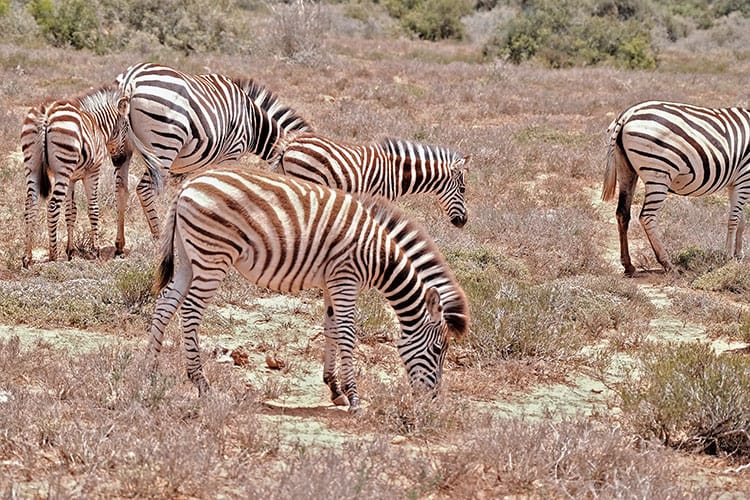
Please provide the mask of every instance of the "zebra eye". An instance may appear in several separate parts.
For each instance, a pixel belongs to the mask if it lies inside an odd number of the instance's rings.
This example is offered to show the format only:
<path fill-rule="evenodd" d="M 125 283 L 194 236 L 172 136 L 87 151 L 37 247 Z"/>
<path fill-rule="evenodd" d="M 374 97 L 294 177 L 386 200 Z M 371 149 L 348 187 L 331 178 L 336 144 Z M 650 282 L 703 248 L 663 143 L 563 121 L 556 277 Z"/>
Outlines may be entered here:
<path fill-rule="evenodd" d="M 465 192 L 465 186 L 459 186 L 459 188 L 458 189 L 461 194 L 464 194 Z"/>
<path fill-rule="evenodd" d="M 431 349 L 434 355 L 440 355 L 442 352 L 442 344 L 438 343 L 434 343 L 433 345 L 432 343 Z"/>

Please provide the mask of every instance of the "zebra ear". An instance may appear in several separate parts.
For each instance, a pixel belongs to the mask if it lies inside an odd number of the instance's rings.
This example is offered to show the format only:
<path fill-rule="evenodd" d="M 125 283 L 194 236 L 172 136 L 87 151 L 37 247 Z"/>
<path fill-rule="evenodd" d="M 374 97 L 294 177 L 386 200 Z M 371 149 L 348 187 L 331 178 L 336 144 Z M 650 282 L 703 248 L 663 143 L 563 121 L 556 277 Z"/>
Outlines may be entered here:
<path fill-rule="evenodd" d="M 431 287 L 426 291 L 425 298 L 425 304 L 431 319 L 434 322 L 442 321 L 443 317 L 443 307 L 441 303 L 440 295 L 436 287 Z"/>
<path fill-rule="evenodd" d="M 472 156 L 471 155 L 467 155 L 460 159 L 457 163 L 457 167 L 458 167 L 464 170 L 465 172 L 469 170 L 469 164 L 471 160 Z"/>

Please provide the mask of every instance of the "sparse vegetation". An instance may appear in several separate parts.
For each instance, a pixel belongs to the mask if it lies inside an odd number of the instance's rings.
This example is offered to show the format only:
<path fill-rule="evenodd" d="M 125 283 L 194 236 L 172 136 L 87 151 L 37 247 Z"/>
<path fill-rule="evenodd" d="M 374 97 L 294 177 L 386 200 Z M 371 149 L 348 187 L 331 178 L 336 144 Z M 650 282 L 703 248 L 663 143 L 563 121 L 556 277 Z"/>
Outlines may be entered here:
<path fill-rule="evenodd" d="M 750 389 L 750 364 L 744 357 L 727 355 L 717 356 L 708 344 L 669 344 L 645 348 L 638 357 L 640 361 L 639 369 L 624 382 L 618 391 L 623 401 L 622 407 L 629 423 L 644 437 L 656 437 L 669 446 L 715 454 L 727 454 L 744 457 L 750 456 Z"/>
<path fill-rule="evenodd" d="M 658 221 L 678 272 L 660 274 L 637 218 L 643 188 L 637 189 L 630 236 L 638 272 L 634 280 L 621 277 L 614 205 L 599 202 L 607 126 L 624 107 L 644 99 L 676 100 L 714 106 L 746 103 L 748 29 L 740 12 L 718 19 L 720 3 L 605 0 L 584 3 L 592 12 L 570 8 L 579 24 L 549 36 L 557 42 L 519 65 L 481 54 L 496 25 L 495 51 L 508 27 L 543 2 L 485 1 L 471 3 L 468 15 L 439 10 L 430 2 L 400 2 L 434 11 L 418 20 L 434 30 L 444 14 L 465 37 L 443 41 L 405 31 L 386 12 L 385 1 L 268 2 L 245 0 L 184 5 L 127 0 L 88 2 L 92 17 L 72 15 L 35 19 L 27 2 L 0 2 L 0 27 L 7 36 L 0 45 L 0 178 L 5 189 L 0 211 L 0 491 L 9 496 L 187 497 L 494 498 L 503 496 L 597 498 L 690 498 L 742 494 L 750 487 L 747 476 L 731 472 L 750 460 L 743 440 L 748 369 L 740 351 L 717 355 L 705 344 L 661 344 L 665 338 L 701 341 L 730 349 L 750 339 L 750 322 L 746 299 L 748 262 L 724 262 L 726 193 L 696 198 L 670 197 Z M 450 227 L 432 197 L 412 196 L 399 203 L 432 234 L 469 298 L 473 322 L 467 338 L 451 341 L 439 397 L 426 401 L 413 396 L 394 343 L 399 332 L 388 304 L 373 291 L 358 296 L 356 367 L 365 412 L 355 418 L 332 406 L 321 376 L 323 304 L 320 290 L 280 296 L 249 284 L 231 272 L 207 310 L 200 333 L 205 368 L 214 392 L 202 401 L 185 375 L 178 317 L 169 325 L 157 373 L 145 376 L 141 364 L 153 304 L 150 292 L 155 249 L 134 190 L 144 166 L 136 157 L 131 170 L 125 259 L 113 259 L 115 208 L 112 169 L 106 165 L 101 184 L 101 259 L 87 260 L 90 242 L 79 232 L 73 261 L 45 262 L 46 228 L 41 214 L 32 269 L 21 269 L 25 180 L 18 135 L 26 109 L 45 98 L 67 96 L 112 80 L 125 67 L 145 59 L 193 71 L 248 75 L 267 85 L 327 135 L 356 143 L 391 136 L 451 147 L 473 156 L 467 176 L 468 224 L 462 230 Z M 657 55 L 657 70 L 639 69 L 638 54 Z M 623 44 L 636 32 L 660 48 Z M 76 2 L 38 3 L 61 13 Z M 252 168 L 267 168 L 249 156 L 239 163 Z M 162 214 L 173 190 L 157 200 Z M 241 363 L 223 352 L 244 352 Z M 693 458 L 686 453 L 712 453 L 717 456 Z"/>

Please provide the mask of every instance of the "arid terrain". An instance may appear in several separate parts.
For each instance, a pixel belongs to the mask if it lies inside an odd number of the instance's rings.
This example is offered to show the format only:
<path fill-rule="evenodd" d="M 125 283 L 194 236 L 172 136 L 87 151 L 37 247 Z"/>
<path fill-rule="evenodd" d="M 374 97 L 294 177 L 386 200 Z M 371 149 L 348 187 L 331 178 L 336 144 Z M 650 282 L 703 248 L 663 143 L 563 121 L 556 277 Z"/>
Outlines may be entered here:
<path fill-rule="evenodd" d="M 247 55 L 183 54 L 154 47 L 107 54 L 0 43 L 0 172 L 5 194 L 0 201 L 0 490 L 2 497 L 347 498 L 744 498 L 749 488 L 748 455 L 658 433 L 640 421 L 628 388 L 643 383 L 644 352 L 670 353 L 680 345 L 709 347 L 721 359 L 731 357 L 748 372 L 750 266 L 722 260 L 727 208 L 726 193 L 695 199 L 671 197 L 660 215 L 660 228 L 676 269 L 662 273 L 635 216 L 629 233 L 637 275 L 626 279 L 620 265 L 614 204 L 600 201 L 609 123 L 627 106 L 646 99 L 684 101 L 705 106 L 750 106 L 750 52 L 731 44 L 696 52 L 691 40 L 661 49 L 659 68 L 646 71 L 604 67 L 557 69 L 480 58 L 477 42 L 430 42 L 372 35 L 366 30 L 350 28 L 324 32 L 315 59 L 297 63 L 259 50 Z M 160 62 L 194 73 L 212 72 L 250 76 L 267 85 L 322 133 L 342 141 L 363 142 L 392 137 L 446 146 L 472 156 L 467 178 L 469 221 L 462 230 L 449 225 L 434 197 L 419 194 L 398 203 L 433 236 L 468 295 L 472 312 L 471 334 L 450 347 L 441 395 L 433 402 L 413 398 L 393 343 L 399 330 L 385 302 L 372 291 L 359 297 L 357 375 L 365 412 L 355 416 L 331 404 L 322 377 L 322 295 L 316 290 L 283 296 L 248 284 L 231 273 L 210 308 L 199 334 L 212 394 L 202 400 L 185 376 L 177 318 L 171 324 L 158 375 L 146 380 L 140 366 L 154 302 L 150 289 L 157 254 L 134 189 L 145 165 L 139 157 L 131 165 L 125 258 L 114 258 L 115 206 L 113 167 L 107 163 L 100 187 L 102 258 L 48 262 L 43 209 L 37 227 L 34 266 L 23 270 L 25 178 L 18 134 L 26 111 L 44 98 L 70 95 L 110 82 L 129 65 L 142 61 Z M 86 204 L 78 189 L 78 249 L 86 250 Z M 259 160 L 248 156 L 240 162 L 248 168 L 268 168 Z M 158 200 L 163 214 L 175 185 Z M 259 48 L 270 43 L 259 24 Z M 639 210 L 643 192 L 639 185 L 633 211 Z"/>

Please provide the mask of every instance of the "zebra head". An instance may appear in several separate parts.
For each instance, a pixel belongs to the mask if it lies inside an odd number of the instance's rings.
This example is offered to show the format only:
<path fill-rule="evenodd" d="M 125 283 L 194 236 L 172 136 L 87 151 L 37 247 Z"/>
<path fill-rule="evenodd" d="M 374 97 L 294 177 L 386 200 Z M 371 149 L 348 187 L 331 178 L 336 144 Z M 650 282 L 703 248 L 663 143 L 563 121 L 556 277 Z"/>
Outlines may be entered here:
<path fill-rule="evenodd" d="M 450 169 L 450 175 L 438 195 L 443 209 L 450 219 L 452 224 L 457 227 L 462 227 L 466 224 L 468 216 L 467 211 L 465 195 L 465 173 L 468 168 L 468 164 L 471 158 L 470 156 L 466 156 L 454 161 Z"/>
<path fill-rule="evenodd" d="M 444 316 L 444 310 L 437 287 L 432 287 L 426 290 L 425 299 L 425 305 L 428 317 L 412 335 L 402 337 L 398 343 L 398 348 L 405 363 L 412 388 L 416 393 L 436 395 L 441 383 L 442 373 L 449 342 L 449 329 Z"/>

